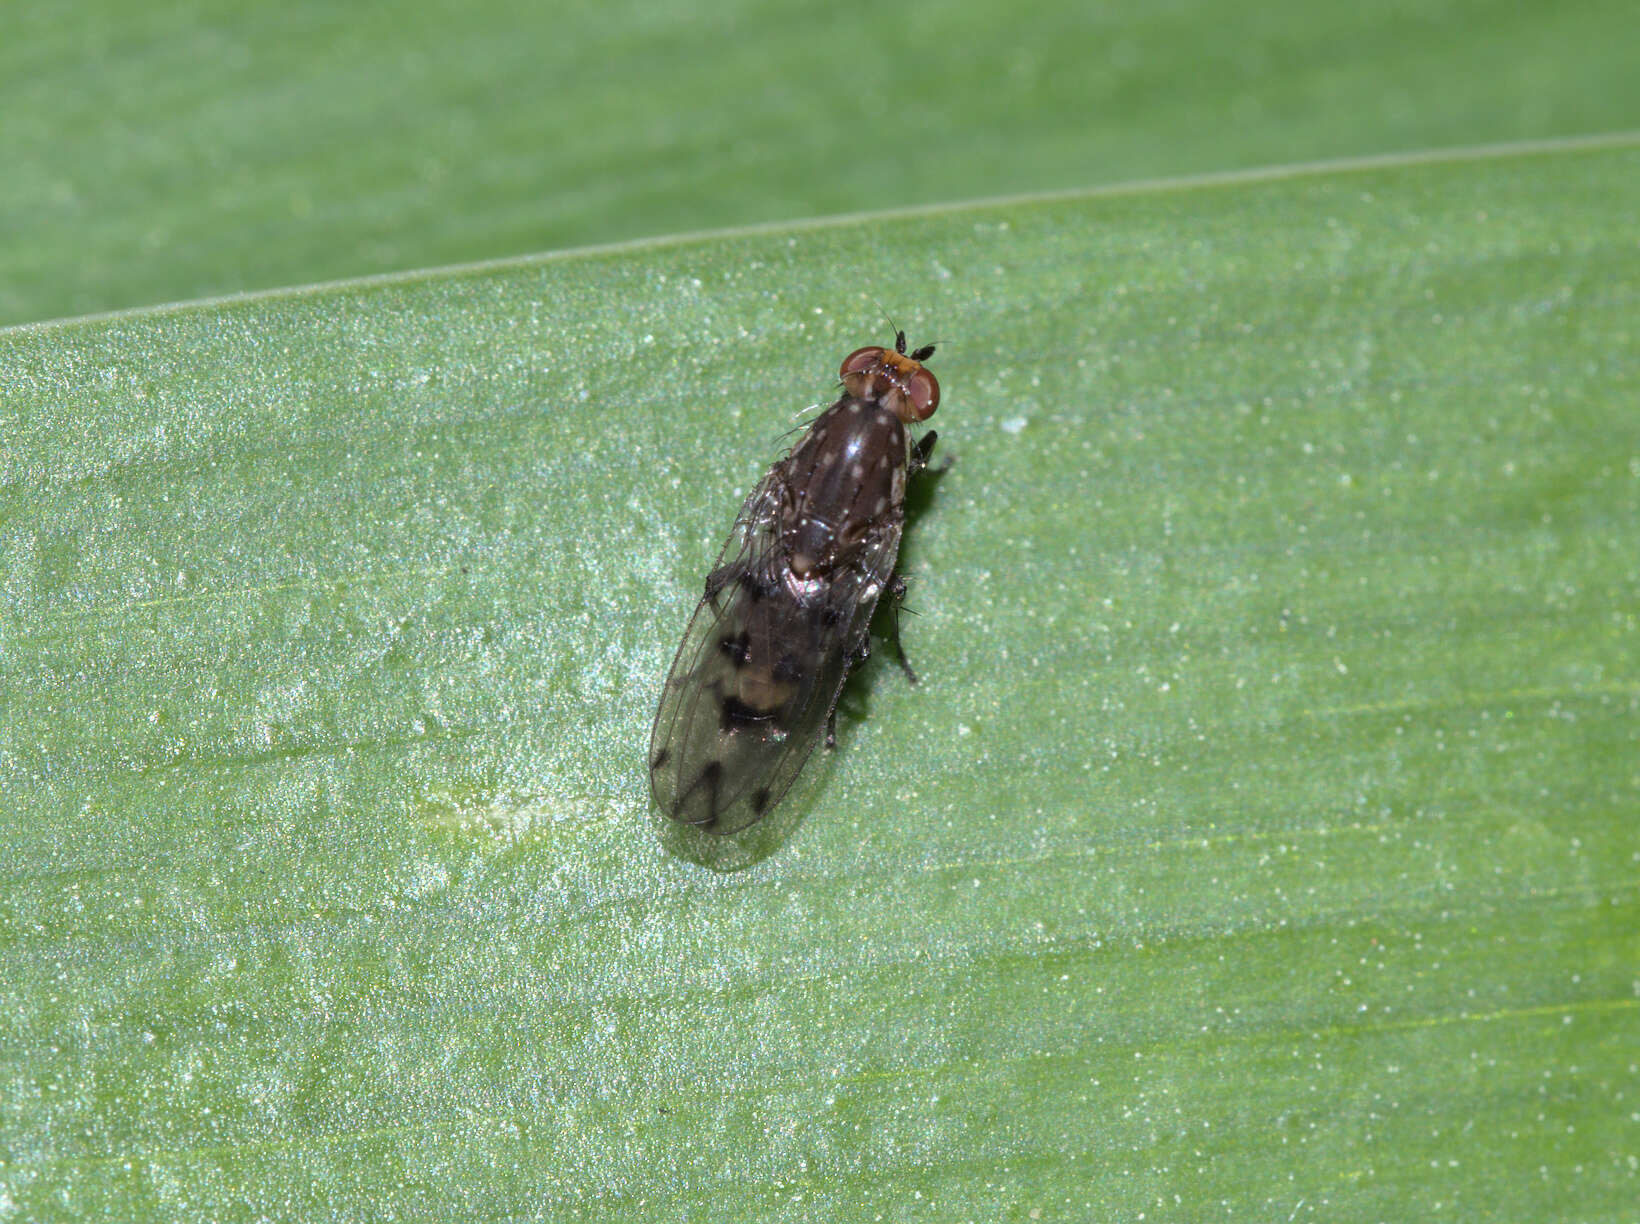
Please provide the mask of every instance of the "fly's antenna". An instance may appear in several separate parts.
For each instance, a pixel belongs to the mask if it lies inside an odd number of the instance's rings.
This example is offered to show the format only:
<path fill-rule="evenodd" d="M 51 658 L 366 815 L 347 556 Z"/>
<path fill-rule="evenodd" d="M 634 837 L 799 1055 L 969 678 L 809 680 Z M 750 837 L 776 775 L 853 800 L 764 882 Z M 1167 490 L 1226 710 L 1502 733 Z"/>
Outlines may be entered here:
<path fill-rule="evenodd" d="M 903 354 L 905 350 L 904 332 L 899 328 L 890 314 L 874 296 L 869 298 L 888 323 L 891 331 L 895 334 L 897 351 Z"/>
<path fill-rule="evenodd" d="M 895 350 L 904 356 L 908 353 L 906 336 L 889 313 L 875 297 L 869 298 L 887 322 L 896 339 Z M 914 353 L 910 354 L 918 361 L 932 354 L 938 346 L 948 343 L 943 340 L 937 340 L 921 346 L 915 351 L 924 357 L 916 357 Z"/>

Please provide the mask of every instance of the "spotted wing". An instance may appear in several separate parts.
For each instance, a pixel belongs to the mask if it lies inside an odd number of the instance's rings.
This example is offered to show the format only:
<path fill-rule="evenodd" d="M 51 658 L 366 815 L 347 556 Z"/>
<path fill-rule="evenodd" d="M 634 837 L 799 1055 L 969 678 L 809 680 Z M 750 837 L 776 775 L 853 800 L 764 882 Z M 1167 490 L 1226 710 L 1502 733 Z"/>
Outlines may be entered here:
<path fill-rule="evenodd" d="M 760 819 L 783 797 L 820 738 L 853 659 L 865 641 L 873 608 L 890 579 L 904 521 L 897 507 L 870 527 L 856 560 L 816 583 L 793 582 L 779 544 L 778 517 L 785 488 L 777 466 L 746 501 L 675 657 L 652 732 L 649 770 L 655 802 L 670 817 L 720 834 L 738 831 Z"/>

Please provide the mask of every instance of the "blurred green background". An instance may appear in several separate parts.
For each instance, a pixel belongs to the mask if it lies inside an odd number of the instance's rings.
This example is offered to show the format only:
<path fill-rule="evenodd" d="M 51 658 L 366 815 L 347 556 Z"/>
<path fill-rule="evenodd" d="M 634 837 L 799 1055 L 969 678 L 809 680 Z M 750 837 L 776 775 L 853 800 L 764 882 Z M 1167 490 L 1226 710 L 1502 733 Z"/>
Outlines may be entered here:
<path fill-rule="evenodd" d="M 0 56 L 0 324 L 700 229 L 1310 160 L 1610 131 L 1635 124 L 1640 105 L 1629 0 L 1446 0 L 1323 6 L 1294 0 L 1232 6 L 1201 0 L 1111 4 L 603 3 L 236 4 L 210 0 L 146 5 L 8 3 Z"/>
<path fill-rule="evenodd" d="M 1639 91 L 1627 4 L 1333 6 L 510 8 L 7 7 L 0 44 L 0 318 L 0 435 L 0 1220 L 1633 1220 L 1640 1175 L 1640 631 Z M 905 638 L 924 685 L 874 665 L 849 685 L 840 739 L 769 822 L 735 842 L 688 838 L 650 813 L 641 760 L 661 676 L 735 505 L 850 348 L 883 336 L 882 306 L 939 350 L 941 451 L 958 462 L 918 503 L 902 559 L 914 586 Z M 1280 167 L 1374 154 L 1372 167 Z"/>

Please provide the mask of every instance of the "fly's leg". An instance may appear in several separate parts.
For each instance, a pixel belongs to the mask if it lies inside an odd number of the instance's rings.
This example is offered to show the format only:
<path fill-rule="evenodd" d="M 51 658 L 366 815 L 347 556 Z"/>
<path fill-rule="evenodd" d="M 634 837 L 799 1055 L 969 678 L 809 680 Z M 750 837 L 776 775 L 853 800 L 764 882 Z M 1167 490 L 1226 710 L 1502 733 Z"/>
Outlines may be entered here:
<path fill-rule="evenodd" d="M 928 466 L 928 461 L 937 439 L 937 431 L 930 430 L 916 441 L 911 448 L 907 471 L 908 477 L 914 476 Z M 939 470 L 943 471 L 950 464 L 948 463 Z"/>
<path fill-rule="evenodd" d="M 894 648 L 901 667 L 911 684 L 919 683 L 918 677 L 908 661 L 901 641 L 899 618 L 907 588 L 907 583 L 901 575 L 895 574 L 891 578 L 885 593 L 890 601 L 891 611 L 890 621 L 891 627 L 890 641 Z"/>
<path fill-rule="evenodd" d="M 850 652 L 841 681 L 833 698 L 827 717 L 825 746 L 829 749 L 834 749 L 836 745 L 836 714 L 848 676 L 870 657 L 869 633 L 863 633 L 859 642 Z"/>
<path fill-rule="evenodd" d="M 917 685 L 920 681 L 905 654 L 899 628 L 899 616 L 907 589 L 906 579 L 897 573 L 892 575 L 884 591 L 891 608 L 889 639 L 895 651 L 899 663 L 909 682 Z M 869 630 L 862 633 L 858 643 L 850 650 L 843 677 L 827 715 L 826 748 L 834 748 L 836 741 L 836 713 L 848 676 L 871 657 Z"/>

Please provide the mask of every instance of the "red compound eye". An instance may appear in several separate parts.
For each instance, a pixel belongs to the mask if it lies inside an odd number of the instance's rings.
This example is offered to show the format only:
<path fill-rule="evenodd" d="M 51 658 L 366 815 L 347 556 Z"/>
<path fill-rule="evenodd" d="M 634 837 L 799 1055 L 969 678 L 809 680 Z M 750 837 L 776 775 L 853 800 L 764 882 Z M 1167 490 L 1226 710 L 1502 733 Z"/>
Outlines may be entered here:
<path fill-rule="evenodd" d="M 911 420 L 924 421 L 935 412 L 940 398 L 939 383 L 932 372 L 919 365 L 915 372 L 906 382 L 905 395 L 910 407 Z"/>
<path fill-rule="evenodd" d="M 856 350 L 845 359 L 840 368 L 839 376 L 845 380 L 851 374 L 863 372 L 880 363 L 888 351 L 880 346 L 867 346 Z"/>

